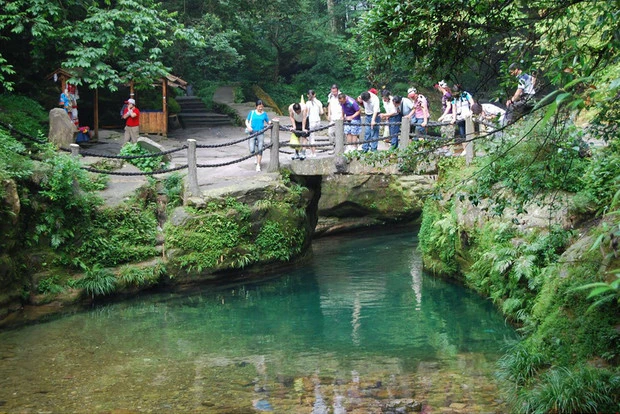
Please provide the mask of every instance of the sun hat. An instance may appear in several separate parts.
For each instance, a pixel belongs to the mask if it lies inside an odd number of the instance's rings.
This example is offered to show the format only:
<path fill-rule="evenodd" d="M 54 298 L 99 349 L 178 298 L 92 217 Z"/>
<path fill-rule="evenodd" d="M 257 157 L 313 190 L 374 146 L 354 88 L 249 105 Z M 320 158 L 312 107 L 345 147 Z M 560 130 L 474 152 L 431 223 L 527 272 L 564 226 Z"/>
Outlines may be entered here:
<path fill-rule="evenodd" d="M 129 104 L 135 105 L 135 100 L 133 99 L 128 99 L 127 102 Z"/>

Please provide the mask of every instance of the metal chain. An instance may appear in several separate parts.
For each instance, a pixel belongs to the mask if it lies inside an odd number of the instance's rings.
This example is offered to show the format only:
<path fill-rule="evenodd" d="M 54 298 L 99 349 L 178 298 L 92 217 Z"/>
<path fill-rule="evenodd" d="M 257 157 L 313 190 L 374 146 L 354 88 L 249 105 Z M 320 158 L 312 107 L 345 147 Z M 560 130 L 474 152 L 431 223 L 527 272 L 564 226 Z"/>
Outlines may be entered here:
<path fill-rule="evenodd" d="M 217 164 L 197 164 L 198 169 L 199 168 L 212 168 L 226 166 L 236 164 L 251 158 L 255 156 L 257 154 L 250 154 L 246 156 L 235 160 Z M 263 147 L 263 151 L 269 149 L 274 145 L 270 144 Z"/>
<path fill-rule="evenodd" d="M 124 176 L 137 176 L 150 175 L 163 174 L 180 170 L 188 168 L 188 164 L 168 169 L 149 172 L 122 172 L 102 170 L 97 169 L 90 167 L 82 167 L 82 169 L 90 172 L 102 174 Z"/>
<path fill-rule="evenodd" d="M 269 125 L 261 130 L 252 134 L 248 135 L 248 136 L 238 140 L 226 143 L 220 144 L 204 144 L 196 145 L 197 148 L 219 148 L 234 145 L 248 140 L 256 137 L 260 135 L 273 128 L 273 125 Z"/>
<path fill-rule="evenodd" d="M 0 125 L 1 125 L 6 128 L 9 132 L 14 133 L 37 143 L 41 144 L 45 144 L 50 142 L 46 140 L 42 140 L 20 131 L 16 129 L 10 124 L 0 121 Z"/>

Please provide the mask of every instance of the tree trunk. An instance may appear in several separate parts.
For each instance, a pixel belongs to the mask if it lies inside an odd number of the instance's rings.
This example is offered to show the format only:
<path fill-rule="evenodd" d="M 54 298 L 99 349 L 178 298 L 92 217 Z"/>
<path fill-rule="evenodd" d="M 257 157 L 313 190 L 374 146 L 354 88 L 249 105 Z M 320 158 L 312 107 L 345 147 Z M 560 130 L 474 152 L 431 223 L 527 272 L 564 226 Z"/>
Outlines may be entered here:
<path fill-rule="evenodd" d="M 330 26 L 332 33 L 337 33 L 338 28 L 337 19 L 335 15 L 335 0 L 327 0 L 327 8 L 328 14 L 330 17 Z"/>

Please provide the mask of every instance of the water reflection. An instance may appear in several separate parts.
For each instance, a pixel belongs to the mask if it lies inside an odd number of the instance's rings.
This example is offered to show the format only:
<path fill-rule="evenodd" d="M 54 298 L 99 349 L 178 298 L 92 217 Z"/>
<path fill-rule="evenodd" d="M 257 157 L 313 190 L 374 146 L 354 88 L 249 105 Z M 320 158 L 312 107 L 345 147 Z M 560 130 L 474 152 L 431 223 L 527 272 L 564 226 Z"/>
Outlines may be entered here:
<path fill-rule="evenodd" d="M 87 313 L 72 315 L 52 322 L 0 333 L 0 410 L 71 412 L 117 410 L 225 413 L 244 410 L 315 413 L 375 412 L 397 403 L 413 405 L 422 402 L 429 407 L 448 407 L 453 403 L 464 404 L 469 412 L 496 409 L 495 390 L 489 372 L 505 340 L 516 336 L 488 303 L 458 287 L 424 275 L 412 233 L 358 235 L 321 240 L 314 244 L 314 261 L 265 282 L 207 289 L 191 293 L 159 294 L 124 303 L 104 306 Z"/>

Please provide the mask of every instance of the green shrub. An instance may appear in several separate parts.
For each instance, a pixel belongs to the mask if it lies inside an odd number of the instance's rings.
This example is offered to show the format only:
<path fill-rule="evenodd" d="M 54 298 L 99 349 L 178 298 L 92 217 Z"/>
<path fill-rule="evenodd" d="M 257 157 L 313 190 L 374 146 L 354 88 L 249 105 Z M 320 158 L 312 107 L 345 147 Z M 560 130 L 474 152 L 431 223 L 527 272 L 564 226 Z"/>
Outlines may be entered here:
<path fill-rule="evenodd" d="M 117 280 L 115 276 L 112 272 L 97 265 L 87 270 L 84 276 L 76 282 L 76 286 L 85 290 L 85 292 L 93 298 L 96 296 L 103 296 L 114 292 L 116 288 Z"/>
<path fill-rule="evenodd" d="M 103 266 L 113 266 L 124 263 L 143 260 L 156 256 L 159 252 L 155 249 L 158 223 L 153 209 L 135 208 L 131 206 L 120 206 L 113 208 L 106 208 L 98 210 L 88 228 L 76 234 L 76 243 L 72 251 L 66 252 L 69 257 L 78 257 L 88 265 L 99 264 Z"/>
<path fill-rule="evenodd" d="M 41 135 L 46 136 L 49 123 L 49 116 L 47 111 L 37 102 L 24 96 L 8 94 L 0 94 L 0 121 L 9 124 L 18 131 L 37 138 Z"/>
<path fill-rule="evenodd" d="M 536 376 L 540 372 L 548 367 L 549 363 L 545 361 L 545 357 L 540 351 L 536 345 L 530 345 L 523 342 L 517 344 L 499 359 L 497 363 L 498 369 L 498 376 L 501 380 L 508 381 L 513 389 L 517 389 L 530 383 Z"/>
<path fill-rule="evenodd" d="M 60 284 L 59 277 L 56 275 L 50 277 L 39 280 L 37 288 L 38 293 L 45 294 L 57 294 L 63 292 L 64 288 Z"/>
<path fill-rule="evenodd" d="M 177 172 L 174 172 L 166 177 L 163 182 L 163 191 L 167 198 L 168 207 L 175 207 L 181 205 L 183 201 L 183 175 Z"/>
<path fill-rule="evenodd" d="M 264 260 L 269 260 L 273 259 L 285 261 L 290 259 L 293 255 L 299 253 L 303 244 L 303 231 L 296 228 L 291 229 L 278 222 L 272 221 L 266 221 L 262 227 L 257 237 L 256 241 L 259 257 Z"/>
<path fill-rule="evenodd" d="M 129 159 L 127 161 L 141 170 L 145 172 L 152 172 L 162 170 L 168 165 L 163 156 L 151 156 L 148 157 Z M 136 143 L 127 143 L 121 148 L 120 155 L 125 156 L 141 156 L 150 155 L 152 154 Z"/>
<path fill-rule="evenodd" d="M 576 209 L 581 212 L 596 211 L 600 213 L 605 213 L 611 204 L 620 184 L 620 143 L 617 139 L 610 142 L 608 147 L 600 149 L 594 152 L 592 159 L 584 173 L 580 178 L 583 188 L 579 194 L 580 196 Z"/>
<path fill-rule="evenodd" d="M 620 375 L 609 370 L 592 368 L 584 365 L 579 365 L 568 368 L 564 367 L 558 367 L 551 369 L 543 374 L 539 383 L 532 388 L 525 388 L 518 391 L 515 397 L 511 399 L 512 405 L 517 413 L 586 413 L 617 412 L 620 408 L 617 398 L 620 393 Z"/>
<path fill-rule="evenodd" d="M 124 266 L 120 269 L 118 279 L 121 285 L 125 287 L 148 287 L 157 284 L 161 276 L 165 275 L 165 269 L 162 263 L 158 263 L 157 265 L 146 267 Z"/>
<path fill-rule="evenodd" d="M 458 237 L 458 228 L 456 219 L 452 212 L 443 210 L 435 200 L 427 200 L 423 208 L 421 227 L 418 234 L 419 242 L 419 248 L 422 254 L 425 265 L 428 269 L 436 273 L 449 275 L 454 274 L 458 271 L 458 266 L 456 252 Z"/>
<path fill-rule="evenodd" d="M 32 213 L 36 221 L 34 227 L 34 232 L 30 235 L 33 242 L 37 243 L 42 236 L 49 238 L 51 246 L 55 248 L 65 248 L 80 230 L 88 227 L 94 210 L 103 202 L 96 194 L 82 189 L 92 187 L 92 182 L 87 172 L 81 168 L 79 161 L 68 155 L 60 154 L 45 161 L 50 169 L 41 182 L 39 191 L 37 195 L 39 210 Z"/>
<path fill-rule="evenodd" d="M 0 129 L 0 180 L 13 179 L 23 179 L 30 176 L 32 173 L 32 162 L 27 156 L 25 146 L 2 129 Z M 3 187 L 0 185 L 0 198 L 2 195 Z"/>

